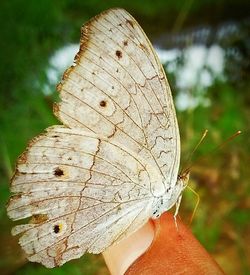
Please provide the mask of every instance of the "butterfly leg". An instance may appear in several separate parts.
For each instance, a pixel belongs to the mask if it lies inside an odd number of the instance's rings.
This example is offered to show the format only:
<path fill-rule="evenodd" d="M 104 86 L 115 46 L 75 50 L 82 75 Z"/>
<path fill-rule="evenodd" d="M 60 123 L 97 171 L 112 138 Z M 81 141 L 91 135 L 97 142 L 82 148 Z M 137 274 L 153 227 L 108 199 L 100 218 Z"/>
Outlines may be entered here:
<path fill-rule="evenodd" d="M 176 203 L 176 207 L 174 215 L 175 224 L 178 231 L 178 228 L 177 219 L 176 219 L 178 214 L 180 205 L 181 203 L 182 196 L 181 194 L 178 198 L 177 202 Z"/>

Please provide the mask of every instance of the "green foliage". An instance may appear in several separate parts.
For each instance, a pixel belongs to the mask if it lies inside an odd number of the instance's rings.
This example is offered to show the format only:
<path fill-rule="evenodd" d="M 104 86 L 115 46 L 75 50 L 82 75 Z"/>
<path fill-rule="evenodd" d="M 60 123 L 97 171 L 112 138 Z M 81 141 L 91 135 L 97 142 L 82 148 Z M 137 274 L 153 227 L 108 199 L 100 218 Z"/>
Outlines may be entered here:
<path fill-rule="evenodd" d="M 1 26 L 0 53 L 1 64 L 0 69 L 1 80 L 0 85 L 0 152 L 1 156 L 0 171 L 0 209 L 1 239 L 13 240 L 9 235 L 5 235 L 1 232 L 9 232 L 12 225 L 6 216 L 5 209 L 5 204 L 9 196 L 9 181 L 13 172 L 17 156 L 25 149 L 28 141 L 49 126 L 58 123 L 52 113 L 52 105 L 57 97 L 56 92 L 50 96 L 45 96 L 39 83 L 46 83 L 45 69 L 48 65 L 49 57 L 60 47 L 68 43 L 79 41 L 80 26 L 92 16 L 105 9 L 117 6 L 125 8 L 132 13 L 146 29 L 159 33 L 167 26 L 171 29 L 180 29 L 185 22 L 192 25 L 194 21 L 199 22 L 202 18 L 201 13 L 207 17 L 207 9 L 213 7 L 216 15 L 223 9 L 224 5 L 232 7 L 239 5 L 242 14 L 247 1 L 226 1 L 222 0 L 190 1 L 173 0 L 169 1 L 162 0 L 154 1 L 147 0 L 131 1 L 100 1 L 96 0 L 86 1 L 55 0 L 31 1 L 12 0 L 0 2 L 0 22 Z M 246 253 L 240 239 L 240 235 L 247 236 L 247 230 L 249 226 L 249 203 L 246 199 L 250 196 L 249 179 L 250 148 L 249 129 L 250 122 L 249 103 L 249 83 L 242 83 L 238 86 L 228 82 L 217 81 L 207 92 L 211 105 L 207 107 L 199 107 L 178 113 L 182 142 L 182 156 L 184 160 L 194 147 L 205 129 L 209 130 L 208 137 L 198 149 L 193 158 L 195 163 L 193 183 L 202 200 L 193 224 L 193 230 L 195 234 L 208 250 L 219 252 L 226 256 L 227 246 L 231 239 L 226 237 L 228 232 L 236 234 L 235 247 L 240 246 L 242 258 L 246 257 Z M 15 264 L 17 260 L 14 253 L 13 259 L 7 263 L 3 256 L 6 251 L 0 251 L 0 266 L 7 274 L 16 269 L 15 274 L 97 274 L 103 267 L 103 263 L 100 258 L 88 255 L 77 261 L 70 262 L 58 269 L 48 270 L 39 265 L 30 263 L 20 265 Z M 243 131 L 242 135 L 224 148 L 213 153 L 208 153 L 214 148 L 239 129 Z M 219 173 L 218 180 L 213 184 L 207 179 L 202 178 L 206 167 L 216 169 L 215 174 Z M 192 197 L 187 194 L 182 212 L 190 214 Z M 199 156 L 208 155 L 207 160 L 199 161 Z M 170 82 L 175 88 L 175 79 L 171 76 Z M 245 270 L 249 270 L 246 261 L 242 261 Z M 194 95 L 200 91 L 191 91 Z"/>
<path fill-rule="evenodd" d="M 243 228 L 249 224 L 250 216 L 250 212 L 246 209 L 235 209 L 235 210 L 231 212 L 229 217 L 232 221 L 240 230 L 245 229 Z"/>

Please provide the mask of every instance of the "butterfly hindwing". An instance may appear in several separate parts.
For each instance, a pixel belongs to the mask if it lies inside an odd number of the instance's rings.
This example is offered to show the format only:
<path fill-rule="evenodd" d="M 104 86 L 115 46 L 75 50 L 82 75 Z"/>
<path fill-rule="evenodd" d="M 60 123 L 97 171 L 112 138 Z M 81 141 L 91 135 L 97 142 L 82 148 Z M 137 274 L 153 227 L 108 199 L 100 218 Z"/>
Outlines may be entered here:
<path fill-rule="evenodd" d="M 20 243 L 26 252 L 30 260 L 40 262 L 47 266 L 59 265 L 75 257 L 80 257 L 85 251 L 99 253 L 117 240 L 122 236 L 133 232 L 135 224 L 143 225 L 152 214 L 148 211 L 152 196 L 150 192 L 150 176 L 145 165 L 132 154 L 120 145 L 111 143 L 106 139 L 101 139 L 90 133 L 56 126 L 48 129 L 46 133 L 35 140 L 20 159 L 15 176 L 12 182 L 11 192 L 16 193 L 9 202 L 8 213 L 12 219 L 17 220 L 33 216 L 27 227 L 23 225 L 15 227 L 14 232 L 21 233 Z M 75 252 L 71 253 L 73 248 Z"/>

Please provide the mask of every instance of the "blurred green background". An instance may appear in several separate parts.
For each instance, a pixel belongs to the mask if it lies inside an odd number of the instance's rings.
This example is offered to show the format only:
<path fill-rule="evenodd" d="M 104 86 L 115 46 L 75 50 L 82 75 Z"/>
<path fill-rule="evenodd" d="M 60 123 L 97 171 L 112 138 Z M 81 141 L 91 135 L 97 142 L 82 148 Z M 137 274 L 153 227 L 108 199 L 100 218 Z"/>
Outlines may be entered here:
<path fill-rule="evenodd" d="M 250 2 L 241 0 L 234 1 L 214 0 L 192 0 L 184 1 L 178 0 L 158 1 L 96 1 L 45 0 L 41 1 L 2 0 L 0 4 L 0 21 L 1 25 L 0 54 L 0 150 L 1 154 L 0 173 L 0 244 L 0 274 L 109 274 L 101 256 L 87 255 L 78 260 L 72 261 L 59 268 L 49 270 L 37 264 L 27 262 L 15 238 L 10 235 L 10 229 L 13 224 L 6 215 L 5 206 L 9 196 L 9 181 L 12 175 L 16 158 L 25 148 L 29 140 L 49 126 L 58 123 L 52 113 L 52 103 L 58 99 L 54 84 L 48 75 L 48 70 L 51 66 L 51 58 L 55 52 L 65 46 L 79 41 L 81 25 L 91 17 L 108 8 L 115 7 L 122 7 L 128 10 L 140 23 L 154 45 L 169 53 L 175 52 L 174 60 L 167 59 L 164 63 L 175 100 L 181 104 L 188 99 L 192 101 L 183 108 L 176 108 L 181 133 L 182 157 L 183 163 L 197 143 L 204 130 L 209 129 L 208 136 L 192 157 L 193 164 L 190 185 L 200 196 L 201 201 L 191 226 L 195 235 L 218 262 L 227 274 L 250 274 L 249 256 L 250 252 L 250 168 L 250 83 L 249 79 L 250 65 Z M 210 64 L 203 62 L 199 70 L 203 69 L 207 72 L 201 75 L 189 86 L 180 86 L 180 80 L 188 79 L 188 74 L 183 77 L 183 69 L 186 65 L 191 49 L 201 50 L 207 57 L 215 44 L 223 59 L 223 69 L 219 74 L 215 74 L 213 59 L 216 55 L 209 56 Z M 187 222 L 194 208 L 197 198 L 189 191 L 185 191 L 180 213 L 181 218 Z M 219 150 L 212 150 L 238 130 L 242 130 L 242 134 Z M 192 67 L 186 67 L 186 71 L 192 74 Z M 195 59 L 203 58 L 194 51 Z M 209 84 L 203 81 L 211 76 Z"/>

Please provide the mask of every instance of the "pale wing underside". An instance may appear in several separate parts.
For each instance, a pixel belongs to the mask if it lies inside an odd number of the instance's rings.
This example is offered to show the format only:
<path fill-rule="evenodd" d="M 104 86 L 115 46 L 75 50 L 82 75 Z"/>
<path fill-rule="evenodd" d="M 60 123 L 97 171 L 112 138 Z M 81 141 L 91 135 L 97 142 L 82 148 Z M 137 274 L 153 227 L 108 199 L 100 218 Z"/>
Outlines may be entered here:
<path fill-rule="evenodd" d="M 28 256 L 29 260 L 39 262 L 48 267 L 58 266 L 71 259 L 79 257 L 86 252 L 100 253 L 109 246 L 135 231 L 150 218 L 152 197 L 150 190 L 150 176 L 144 164 L 121 146 L 99 138 L 92 134 L 59 126 L 48 128 L 47 133 L 38 137 L 32 142 L 31 146 L 19 159 L 17 170 L 12 182 L 11 192 L 16 193 L 10 200 L 8 207 L 8 214 L 14 221 L 33 216 L 29 224 L 16 226 L 13 230 L 13 234 L 23 233 L 19 242 Z"/>
<path fill-rule="evenodd" d="M 142 29 L 132 16 L 122 9 L 113 9 L 102 13 L 88 22 L 82 29 L 81 44 L 80 50 L 75 59 L 75 65 L 65 72 L 62 82 L 58 87 L 62 101 L 55 109 L 55 113 L 64 124 L 71 128 L 75 127 L 84 129 L 106 137 L 125 146 L 140 156 L 157 169 L 163 178 L 155 189 L 166 190 L 169 184 L 175 185 L 178 171 L 180 154 L 179 133 L 170 88 L 168 84 L 162 67 L 150 43 Z M 161 186 L 162 182 L 166 186 Z"/>
<path fill-rule="evenodd" d="M 91 20 L 82 30 L 81 47 L 75 61 L 75 65 L 66 72 L 62 82 L 59 86 L 61 101 L 55 108 L 55 113 L 67 127 L 56 126 L 34 140 L 19 160 L 16 173 L 13 178 L 11 190 L 14 194 L 8 204 L 8 215 L 15 220 L 32 217 L 30 223 L 14 227 L 13 234 L 22 233 L 20 243 L 31 261 L 40 262 L 48 267 L 60 265 L 71 259 L 80 257 L 84 252 L 98 253 L 136 230 L 146 222 L 152 214 L 152 206 L 154 195 L 163 193 L 170 185 L 174 186 L 176 182 L 180 153 L 179 134 L 170 90 L 162 68 L 146 36 L 136 21 L 125 10 L 113 9 L 105 12 Z"/>

